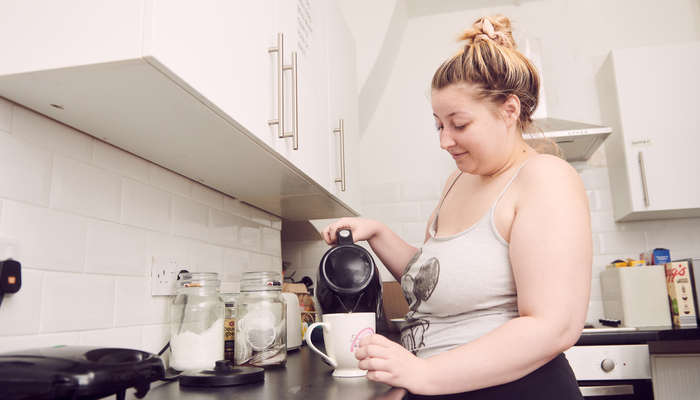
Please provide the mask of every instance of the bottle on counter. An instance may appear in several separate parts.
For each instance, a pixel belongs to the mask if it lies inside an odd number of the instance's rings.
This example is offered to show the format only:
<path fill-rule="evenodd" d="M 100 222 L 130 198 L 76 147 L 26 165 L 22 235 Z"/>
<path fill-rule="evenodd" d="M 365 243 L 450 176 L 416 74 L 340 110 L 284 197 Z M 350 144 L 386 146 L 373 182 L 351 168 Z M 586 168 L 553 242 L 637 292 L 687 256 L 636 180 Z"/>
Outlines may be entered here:
<path fill-rule="evenodd" d="M 267 367 L 285 366 L 287 358 L 286 327 L 287 305 L 281 293 L 281 276 L 280 272 L 267 271 L 263 272 L 250 272 L 244 273 L 240 285 L 240 294 L 235 303 L 235 364 L 244 366 Z"/>
<path fill-rule="evenodd" d="M 235 342 L 235 304 L 238 293 L 222 293 L 220 296 L 225 305 L 224 328 L 224 359 L 229 360 L 231 364 L 234 364 Z"/>
<path fill-rule="evenodd" d="M 177 294 L 171 309 L 170 367 L 177 371 L 213 369 L 216 362 L 224 358 L 224 303 L 219 296 L 220 281 L 217 273 L 203 272 L 193 272 L 191 273 L 180 273 L 177 288 Z"/>

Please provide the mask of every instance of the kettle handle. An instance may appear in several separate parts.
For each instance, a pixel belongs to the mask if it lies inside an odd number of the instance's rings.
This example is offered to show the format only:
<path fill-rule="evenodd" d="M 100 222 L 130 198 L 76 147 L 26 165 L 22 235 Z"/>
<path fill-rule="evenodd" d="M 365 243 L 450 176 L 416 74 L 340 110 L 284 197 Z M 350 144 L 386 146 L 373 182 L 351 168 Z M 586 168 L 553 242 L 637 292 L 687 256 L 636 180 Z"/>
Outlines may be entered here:
<path fill-rule="evenodd" d="M 350 245 L 354 244 L 354 241 L 352 235 L 351 230 L 347 229 L 339 229 L 336 234 L 337 236 L 337 241 L 338 245 Z"/>

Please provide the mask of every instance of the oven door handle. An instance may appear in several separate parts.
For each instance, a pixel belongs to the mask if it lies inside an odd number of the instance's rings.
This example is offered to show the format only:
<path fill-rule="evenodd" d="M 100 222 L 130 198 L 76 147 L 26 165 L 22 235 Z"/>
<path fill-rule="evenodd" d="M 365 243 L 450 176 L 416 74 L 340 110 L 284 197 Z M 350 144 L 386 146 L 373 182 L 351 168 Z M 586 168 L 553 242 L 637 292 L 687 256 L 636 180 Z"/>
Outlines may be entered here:
<path fill-rule="evenodd" d="M 625 395 L 634 394 L 634 387 L 631 385 L 608 385 L 604 386 L 579 386 L 580 391 L 584 397 L 610 396 L 619 395 Z"/>

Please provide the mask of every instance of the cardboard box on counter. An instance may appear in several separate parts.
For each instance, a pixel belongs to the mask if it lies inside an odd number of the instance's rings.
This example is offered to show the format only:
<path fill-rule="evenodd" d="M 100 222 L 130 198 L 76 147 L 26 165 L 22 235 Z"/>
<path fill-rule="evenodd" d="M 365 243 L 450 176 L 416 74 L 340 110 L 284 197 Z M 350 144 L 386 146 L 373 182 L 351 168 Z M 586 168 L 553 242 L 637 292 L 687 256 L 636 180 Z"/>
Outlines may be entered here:
<path fill-rule="evenodd" d="M 640 254 L 640 259 L 644 260 L 647 265 L 664 265 L 671 262 L 670 251 L 667 249 L 660 248 L 656 248 L 656 249 L 646 252 Z"/>
<path fill-rule="evenodd" d="M 665 264 L 668 296 L 673 325 L 680 327 L 690 327 L 697 326 L 697 318 L 693 287 L 691 275 L 691 264 L 688 259 L 680 261 L 675 261 Z"/>

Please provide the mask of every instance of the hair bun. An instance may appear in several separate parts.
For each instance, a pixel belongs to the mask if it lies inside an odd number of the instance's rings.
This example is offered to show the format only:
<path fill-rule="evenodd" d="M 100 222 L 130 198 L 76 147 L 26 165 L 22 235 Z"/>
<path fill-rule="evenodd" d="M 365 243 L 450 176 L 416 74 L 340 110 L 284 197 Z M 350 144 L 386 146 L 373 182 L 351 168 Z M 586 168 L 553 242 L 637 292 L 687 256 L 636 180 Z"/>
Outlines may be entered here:
<path fill-rule="evenodd" d="M 463 32 L 459 37 L 459 41 L 466 41 L 468 45 L 481 40 L 490 40 L 499 45 L 514 49 L 517 48 L 512 36 L 512 30 L 510 20 L 506 17 L 502 15 L 495 15 L 497 16 L 484 17 L 478 20 L 468 29 Z"/>

